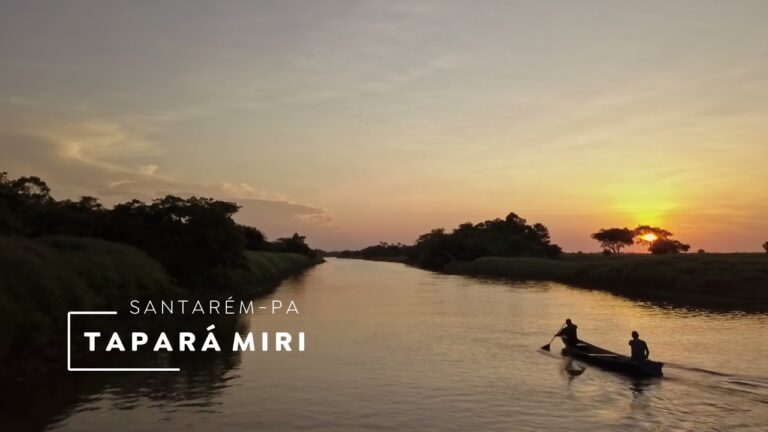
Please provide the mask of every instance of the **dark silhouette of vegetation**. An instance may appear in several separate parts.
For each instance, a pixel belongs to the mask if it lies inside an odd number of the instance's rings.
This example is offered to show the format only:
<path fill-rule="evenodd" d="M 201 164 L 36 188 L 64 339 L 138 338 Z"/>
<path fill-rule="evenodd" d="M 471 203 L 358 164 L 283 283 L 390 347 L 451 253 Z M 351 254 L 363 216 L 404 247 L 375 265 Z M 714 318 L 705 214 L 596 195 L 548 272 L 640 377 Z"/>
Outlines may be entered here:
<path fill-rule="evenodd" d="M 686 252 L 690 249 L 690 245 L 685 244 L 677 240 L 670 239 L 673 233 L 664 229 L 647 225 L 640 225 L 633 230 L 626 228 L 615 228 L 601 229 L 597 232 L 592 234 L 591 237 L 599 242 L 603 248 L 603 255 L 619 254 L 622 248 L 638 244 L 648 247 L 649 252 L 653 254 L 674 254 Z"/>
<path fill-rule="evenodd" d="M 305 241 L 306 237 L 298 234 L 299 233 L 295 233 L 290 237 L 280 238 L 273 242 L 270 247 L 270 250 L 278 252 L 285 252 L 301 254 L 306 256 L 315 257 L 315 251 L 307 245 Z"/>
<path fill-rule="evenodd" d="M 626 228 L 613 228 L 603 229 L 591 235 L 592 238 L 600 242 L 602 248 L 612 253 L 616 254 L 620 253 L 621 249 L 634 244 L 635 232 L 636 231 Z"/>
<path fill-rule="evenodd" d="M 191 289 L 200 297 L 215 297 L 219 295 L 215 290 L 225 290 L 225 295 L 255 296 L 271 292 L 280 280 L 319 262 L 299 234 L 270 243 L 259 229 L 236 224 L 231 217 L 239 210 L 235 203 L 197 197 L 183 198 L 170 195 L 147 203 L 135 199 L 107 209 L 91 196 L 75 200 L 56 200 L 51 197 L 49 187 L 38 177 L 11 179 L 3 171 L 0 175 L 0 275 L 0 363 L 0 381 L 15 374 L 17 370 L 35 371 L 60 363 L 66 312 L 73 310 L 117 310 L 133 299 L 188 297 Z"/>
<path fill-rule="evenodd" d="M 245 248 L 249 250 L 268 250 L 270 246 L 265 235 L 258 228 L 242 225 L 238 225 L 238 229 L 240 230 L 245 242 Z"/>
<path fill-rule="evenodd" d="M 673 233 L 658 227 L 654 227 L 647 225 L 640 225 L 634 229 L 635 235 L 635 242 L 641 245 L 650 247 L 654 241 L 667 239 L 673 235 Z M 649 240 L 647 236 L 652 236 L 653 240 Z"/>
<path fill-rule="evenodd" d="M 690 245 L 684 244 L 679 241 L 666 238 L 661 239 L 661 238 L 652 242 L 648 250 L 653 254 L 657 255 L 670 254 L 677 254 L 681 253 L 686 252 L 690 249 Z"/>
<path fill-rule="evenodd" d="M 32 359 L 42 354 L 36 350 L 61 340 L 66 312 L 72 310 L 115 309 L 132 298 L 147 298 L 178 295 L 182 292 L 173 286 L 167 273 L 160 264 L 136 248 L 102 240 L 60 236 L 31 239 L 23 237 L 0 236 L 0 307 L 0 360 L 9 352 L 19 358 L 28 354 Z"/>
<path fill-rule="evenodd" d="M 238 208 L 237 204 L 205 198 L 192 197 L 186 199 L 170 195 L 147 204 L 137 200 L 117 205 L 106 214 L 103 237 L 110 240 L 132 245 L 144 250 L 151 256 L 161 262 L 171 275 L 185 285 L 211 288 L 220 282 L 220 273 L 244 264 L 243 252 L 245 245 L 243 234 L 232 219 Z"/>
<path fill-rule="evenodd" d="M 342 258 L 364 259 L 368 260 L 387 261 L 395 261 L 402 262 L 406 261 L 410 251 L 414 247 L 400 243 L 394 243 L 380 242 L 379 244 L 366 247 L 360 250 L 346 250 L 331 252 L 323 252 L 323 256 L 332 256 Z"/>
<path fill-rule="evenodd" d="M 529 225 L 526 220 L 511 212 L 505 219 L 488 220 L 477 224 L 464 223 L 448 234 L 441 228 L 419 236 L 414 246 L 408 250 L 408 260 L 416 265 L 426 268 L 439 269 L 454 260 L 469 261 L 486 256 L 535 256 L 555 258 L 563 251 L 558 245 L 551 243 L 548 229 L 541 223 Z"/>
<path fill-rule="evenodd" d="M 552 243 L 547 227 L 540 223 L 528 224 L 526 220 L 514 213 L 509 213 L 505 219 L 498 218 L 474 224 L 468 222 L 460 225 L 448 234 L 443 228 L 437 228 L 420 236 L 414 245 L 382 242 L 359 250 L 347 250 L 336 252 L 326 252 L 326 256 L 375 260 L 407 262 L 423 268 L 439 270 L 452 261 L 469 261 L 486 256 L 531 256 L 557 258 L 563 250 L 557 245 Z"/>
<path fill-rule="evenodd" d="M 599 254 L 563 254 L 561 258 L 556 260 L 526 257 L 487 257 L 468 262 L 453 262 L 445 268 L 445 272 L 486 277 L 498 277 L 519 280 L 548 280 L 608 291 L 625 296 L 671 303 L 676 305 L 705 307 L 715 309 L 727 309 L 768 311 L 768 269 L 761 254 L 729 254 L 708 253 L 704 254 L 678 254 L 656 255 L 622 254 L 605 257 Z"/>
<path fill-rule="evenodd" d="M 768 252 L 768 241 L 766 241 L 766 242 L 762 244 L 763 250 L 764 248 L 767 254 Z"/>
<path fill-rule="evenodd" d="M 401 243 L 392 243 L 382 242 L 377 245 L 369 246 L 361 250 L 360 253 L 361 258 L 366 259 L 406 260 L 408 254 L 412 247 Z"/>
<path fill-rule="evenodd" d="M 160 263 L 180 286 L 214 288 L 226 287 L 230 279 L 226 273 L 247 266 L 244 250 L 253 250 L 298 253 L 314 259 L 315 253 L 305 242 L 305 238 L 297 234 L 269 243 L 263 233 L 255 228 L 236 224 L 232 218 L 239 208 L 235 203 L 200 197 L 183 198 L 171 195 L 147 203 L 135 200 L 115 205 L 112 209 L 106 209 L 93 197 L 82 197 L 79 201 L 65 200 L 57 201 L 51 197 L 48 185 L 38 177 L 9 178 L 4 171 L 0 175 L 0 234 L 29 237 L 57 235 L 99 238 L 138 247 Z"/>

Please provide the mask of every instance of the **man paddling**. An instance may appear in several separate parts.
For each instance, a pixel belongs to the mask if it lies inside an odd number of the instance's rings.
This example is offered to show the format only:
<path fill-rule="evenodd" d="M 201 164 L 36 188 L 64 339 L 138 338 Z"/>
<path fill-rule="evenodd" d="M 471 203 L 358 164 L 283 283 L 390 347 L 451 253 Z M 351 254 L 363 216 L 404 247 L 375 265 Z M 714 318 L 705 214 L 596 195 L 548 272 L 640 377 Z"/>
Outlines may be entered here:
<path fill-rule="evenodd" d="M 631 348 L 631 359 L 638 361 L 644 361 L 648 359 L 650 353 L 647 345 L 645 341 L 639 339 L 639 333 L 636 331 L 632 331 L 631 335 L 633 339 L 628 342 Z"/>
<path fill-rule="evenodd" d="M 577 330 L 577 325 L 573 324 L 570 319 L 566 319 L 565 326 L 555 336 L 562 336 L 565 344 L 570 346 L 574 346 L 578 343 Z"/>

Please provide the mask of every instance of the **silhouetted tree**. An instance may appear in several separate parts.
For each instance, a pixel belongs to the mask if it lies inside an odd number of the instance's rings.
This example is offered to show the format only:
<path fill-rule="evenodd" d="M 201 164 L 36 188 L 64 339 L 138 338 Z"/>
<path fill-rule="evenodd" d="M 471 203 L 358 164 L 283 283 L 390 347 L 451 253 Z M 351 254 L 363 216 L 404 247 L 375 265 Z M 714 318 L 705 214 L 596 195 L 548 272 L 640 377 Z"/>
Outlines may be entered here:
<path fill-rule="evenodd" d="M 11 180 L 5 172 L 0 172 L 0 234 L 9 235 L 39 236 L 59 234 L 94 237 L 129 244 L 143 250 L 162 264 L 171 276 L 185 287 L 218 287 L 230 282 L 226 270 L 245 265 L 244 247 L 261 250 L 273 248 L 259 229 L 236 224 L 232 218 L 239 208 L 235 203 L 199 197 L 183 198 L 171 195 L 146 203 L 135 199 L 106 210 L 96 198 L 85 196 L 77 200 L 56 200 L 51 197 L 48 185 L 38 177 L 22 177 Z M 290 238 L 277 240 L 275 249 L 314 255 L 302 236 L 295 235 Z"/>
<path fill-rule="evenodd" d="M 665 239 L 674 235 L 668 231 L 658 227 L 654 227 L 647 225 L 640 225 L 634 229 L 635 237 L 635 242 L 642 245 L 646 246 L 650 246 L 655 240 L 660 239 Z M 650 234 L 656 237 L 654 240 L 649 240 L 644 237 Z"/>
<path fill-rule="evenodd" d="M 633 245 L 636 231 L 626 228 L 615 228 L 601 229 L 597 232 L 592 234 L 591 237 L 596 240 L 599 241 L 604 250 L 607 250 L 614 254 L 619 254 L 622 248 Z"/>
<path fill-rule="evenodd" d="M 764 242 L 762 246 L 765 250 L 767 254 L 768 252 L 768 241 Z"/>
<path fill-rule="evenodd" d="M 0 233 L 8 235 L 13 234 L 31 235 L 40 217 L 54 202 L 50 195 L 50 189 L 44 181 L 35 176 L 10 179 L 6 172 L 0 172 Z"/>
<path fill-rule="evenodd" d="M 271 249 L 280 252 L 285 252 L 296 253 L 312 257 L 314 257 L 315 253 L 305 242 L 306 237 L 302 236 L 295 232 L 291 237 L 280 238 L 271 243 Z"/>
<path fill-rule="evenodd" d="M 104 231 L 107 211 L 95 197 L 85 196 L 76 201 L 70 200 L 52 201 L 38 217 L 30 231 L 32 236 L 58 234 L 78 236 L 101 237 Z"/>
<path fill-rule="evenodd" d="M 549 232 L 545 225 L 537 223 L 529 226 L 526 220 L 515 213 L 511 213 L 504 219 L 487 220 L 474 225 L 469 222 L 461 224 L 449 234 L 442 229 L 436 229 L 419 237 L 414 245 L 408 251 L 408 260 L 425 268 L 440 268 L 450 261 L 457 260 L 472 260 L 485 256 L 538 256 L 557 257 L 562 251 L 558 245 L 551 244 Z"/>
<path fill-rule="evenodd" d="M 150 205 L 137 200 L 117 205 L 109 214 L 105 238 L 126 243 L 142 248 L 163 264 L 172 276 L 176 277 L 182 284 L 202 287 L 217 285 L 216 275 L 221 269 L 241 265 L 243 261 L 244 238 L 232 218 L 239 208 L 235 203 L 197 197 L 183 198 L 170 195 L 163 198 L 153 200 Z"/>
<path fill-rule="evenodd" d="M 690 249 L 690 245 L 681 242 L 670 238 L 674 233 L 661 228 L 645 225 L 641 225 L 634 229 L 635 235 L 635 242 L 639 244 L 647 245 L 650 253 L 657 254 L 671 254 L 686 252 Z M 655 237 L 652 239 L 646 238 L 650 234 Z"/>
<path fill-rule="evenodd" d="M 38 177 L 34 176 L 27 177 L 23 177 L 13 180 L 9 180 L 5 171 L 0 176 L 0 181 L 3 185 L 3 189 L 6 189 L 8 194 L 6 197 L 16 201 L 20 204 L 28 205 L 30 204 L 43 205 L 51 202 L 50 189 L 46 183 Z"/>
<path fill-rule="evenodd" d="M 410 248 L 410 247 L 399 242 L 392 244 L 385 242 L 381 242 L 377 245 L 369 246 L 362 249 L 358 252 L 359 257 L 365 259 L 390 258 L 404 258 L 407 254 Z"/>
<path fill-rule="evenodd" d="M 244 238 L 245 244 L 245 248 L 251 250 L 267 250 L 270 246 L 265 235 L 261 231 L 256 228 L 248 226 L 242 225 L 238 225 L 238 228 L 242 234 Z"/>
<path fill-rule="evenodd" d="M 666 238 L 659 238 L 652 243 L 649 250 L 652 254 L 676 254 L 686 252 L 690 249 L 690 245 L 685 244 L 678 241 Z"/>

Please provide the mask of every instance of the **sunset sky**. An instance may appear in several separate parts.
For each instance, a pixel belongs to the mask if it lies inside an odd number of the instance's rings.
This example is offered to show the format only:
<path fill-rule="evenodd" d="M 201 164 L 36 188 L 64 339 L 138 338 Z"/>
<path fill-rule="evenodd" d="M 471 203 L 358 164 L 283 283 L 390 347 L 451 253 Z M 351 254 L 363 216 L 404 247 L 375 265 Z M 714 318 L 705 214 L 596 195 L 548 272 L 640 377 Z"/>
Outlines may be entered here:
<path fill-rule="evenodd" d="M 310 245 L 327 249 L 355 248 L 382 241 L 410 242 L 428 229 L 505 216 L 510 210 L 549 227 L 555 241 L 568 251 L 600 249 L 588 234 L 606 226 L 660 225 L 674 232 L 676 238 L 709 251 L 758 251 L 768 233 L 768 1 L 555 2 L 471 1 L 450 2 L 60 1 L 3 1 L 0 5 L 0 168 L 12 176 L 37 175 L 48 181 L 57 199 L 92 194 L 110 204 L 136 197 L 148 199 L 169 193 L 212 196 L 242 203 L 239 221 L 261 227 L 271 239 L 298 231 L 307 235 Z"/>

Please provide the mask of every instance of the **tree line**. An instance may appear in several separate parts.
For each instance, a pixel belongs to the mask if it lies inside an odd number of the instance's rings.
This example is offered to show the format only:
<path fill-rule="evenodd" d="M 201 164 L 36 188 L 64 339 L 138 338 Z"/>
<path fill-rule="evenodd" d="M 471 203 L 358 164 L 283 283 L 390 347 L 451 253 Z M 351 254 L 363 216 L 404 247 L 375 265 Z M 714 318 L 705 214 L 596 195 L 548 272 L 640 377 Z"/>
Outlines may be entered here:
<path fill-rule="evenodd" d="M 562 254 L 561 247 L 551 242 L 548 228 L 540 223 L 529 224 L 525 219 L 512 212 L 503 219 L 498 218 L 474 224 L 469 222 L 462 224 L 448 233 L 444 228 L 434 229 L 420 236 L 413 245 L 383 242 L 357 250 L 344 250 L 327 254 L 344 258 L 354 258 L 404 261 L 425 268 L 440 269 L 453 260 L 468 261 L 487 256 L 498 256 L 502 257 L 525 256 L 556 258 Z M 689 251 L 692 246 L 673 238 L 673 233 L 665 229 L 648 225 L 640 225 L 633 229 L 625 228 L 604 228 L 590 235 L 599 242 L 605 255 L 620 254 L 623 249 L 636 244 L 646 247 L 651 254 L 659 255 L 684 253 Z M 761 246 L 768 252 L 768 241 Z M 704 253 L 704 249 L 699 249 L 698 253 Z"/>
<path fill-rule="evenodd" d="M 603 253 L 607 255 L 614 254 L 619 254 L 623 248 L 638 244 L 648 247 L 648 251 L 653 254 L 677 254 L 687 252 L 691 246 L 671 238 L 673 233 L 664 229 L 647 225 L 640 225 L 634 229 L 622 228 L 614 228 L 600 229 L 598 232 L 591 234 L 591 238 L 597 240 L 603 249 Z"/>
<path fill-rule="evenodd" d="M 498 218 L 474 224 L 470 222 L 462 224 L 449 232 L 442 228 L 434 229 L 418 237 L 413 245 L 384 242 L 358 250 L 346 250 L 328 254 L 344 258 L 355 258 L 404 261 L 423 268 L 437 269 L 454 260 L 472 260 L 485 256 L 530 256 L 555 258 L 563 251 L 558 245 L 551 243 L 549 231 L 547 227 L 540 223 L 529 224 L 526 220 L 515 213 L 509 213 L 504 219 Z"/>
<path fill-rule="evenodd" d="M 131 245 L 142 250 L 161 263 L 172 277 L 181 285 L 189 287 L 219 286 L 226 281 L 227 271 L 246 265 L 243 253 L 246 249 L 255 250 L 299 253 L 313 258 L 316 252 L 306 244 L 305 237 L 298 234 L 270 242 L 258 228 L 237 224 L 232 217 L 240 209 L 236 203 L 201 197 L 184 198 L 171 195 L 145 202 L 136 199 L 106 208 L 94 197 L 84 196 L 77 200 L 56 200 L 51 196 L 49 186 L 37 176 L 9 178 L 6 172 L 0 172 L 0 235 L 34 237 L 60 235 L 92 237 Z"/>

